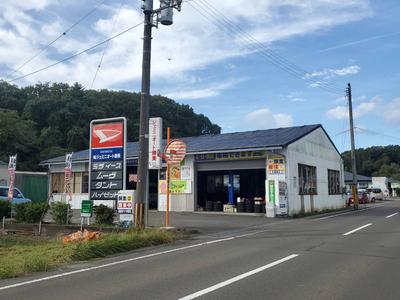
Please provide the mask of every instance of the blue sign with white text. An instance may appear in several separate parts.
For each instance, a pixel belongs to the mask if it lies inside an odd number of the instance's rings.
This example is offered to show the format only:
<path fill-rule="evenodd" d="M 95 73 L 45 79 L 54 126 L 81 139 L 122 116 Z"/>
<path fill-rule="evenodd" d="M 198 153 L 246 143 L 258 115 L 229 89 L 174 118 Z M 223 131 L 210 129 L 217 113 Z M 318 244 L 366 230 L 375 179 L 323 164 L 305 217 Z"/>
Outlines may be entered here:
<path fill-rule="evenodd" d="M 123 147 L 117 147 L 113 148 L 104 148 L 92 149 L 91 152 L 91 158 L 93 162 L 104 161 L 118 161 L 123 160 Z"/>

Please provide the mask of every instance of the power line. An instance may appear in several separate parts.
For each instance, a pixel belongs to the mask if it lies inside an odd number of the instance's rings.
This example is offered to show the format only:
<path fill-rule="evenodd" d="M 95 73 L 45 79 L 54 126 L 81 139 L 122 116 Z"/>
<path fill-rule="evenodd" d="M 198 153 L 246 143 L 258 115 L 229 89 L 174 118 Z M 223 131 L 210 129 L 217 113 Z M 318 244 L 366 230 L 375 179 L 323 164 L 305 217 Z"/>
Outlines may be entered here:
<path fill-rule="evenodd" d="M 188 3 L 195 10 L 213 24 L 226 29 L 226 32 L 235 38 L 237 37 L 235 34 L 239 35 L 244 41 L 250 42 L 249 44 L 245 44 L 246 47 L 262 56 L 274 65 L 287 73 L 308 83 L 312 83 L 318 85 L 319 88 L 324 89 L 332 93 L 342 94 L 342 90 L 330 85 L 329 83 L 323 81 L 319 81 L 309 78 L 304 77 L 308 72 L 268 48 L 248 33 L 244 31 L 233 23 L 218 10 L 215 8 L 205 0 L 200 0 L 201 4 L 196 1 L 196 0 Z M 197 7 L 193 6 L 192 3 L 196 3 Z"/>
<path fill-rule="evenodd" d="M 311 82 L 319 85 L 323 85 L 332 89 L 336 89 L 337 88 L 324 81 L 320 81 L 305 77 L 309 72 L 303 69 L 269 48 L 239 27 L 232 22 L 220 11 L 213 6 L 206 0 L 198 0 L 207 8 L 214 11 L 213 15 L 217 21 L 221 20 L 229 27 L 227 28 L 232 28 L 243 37 L 244 36 L 247 41 L 251 41 L 257 44 L 259 49 L 261 49 L 266 52 L 270 59 L 271 60 L 280 64 L 283 66 L 287 67 L 290 71 L 295 73 L 295 76 L 303 80 Z M 199 5 L 199 3 L 196 4 Z"/>
<path fill-rule="evenodd" d="M 103 60 L 106 52 L 108 48 L 110 43 L 108 41 L 105 46 L 99 63 L 96 69 L 96 71 L 90 87 L 92 89 L 100 69 L 102 65 Z M 110 35 L 112 35 L 114 31 L 114 29 L 118 19 L 121 12 L 122 7 L 125 3 L 126 0 L 123 0 L 123 2 L 121 2 L 118 12 L 114 18 L 112 28 L 110 32 Z"/>
<path fill-rule="evenodd" d="M 104 0 L 98 4 L 91 10 L 79 19 L 64 31 L 52 41 L 27 60 L 24 62 L 17 68 L 11 72 L 7 75 L 6 74 L 6 79 L 7 79 L 12 75 L 20 70 L 26 65 L 32 61 L 45 51 L 56 42 L 70 31 L 84 20 L 92 14 L 98 9 L 98 7 L 105 3 L 108 0 Z"/>
<path fill-rule="evenodd" d="M 64 62 L 76 57 L 82 54 L 100 46 L 124 34 L 143 24 L 143 21 L 139 23 L 126 29 L 119 33 L 109 38 L 86 49 L 72 55 L 56 62 L 46 66 L 46 67 L 41 68 L 29 73 L 12 79 L 7 81 L 8 83 L 16 81 L 27 77 L 37 73 L 41 72 L 57 65 Z"/>

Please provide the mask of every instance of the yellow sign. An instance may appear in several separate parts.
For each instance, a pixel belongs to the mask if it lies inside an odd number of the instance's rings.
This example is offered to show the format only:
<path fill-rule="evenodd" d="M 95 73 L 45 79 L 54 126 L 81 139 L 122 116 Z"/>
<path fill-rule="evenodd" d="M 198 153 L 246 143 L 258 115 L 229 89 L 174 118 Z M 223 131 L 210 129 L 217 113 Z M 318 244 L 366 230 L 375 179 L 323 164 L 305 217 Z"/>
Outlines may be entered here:
<path fill-rule="evenodd" d="M 191 192 L 191 181 L 187 180 L 171 180 L 170 183 L 170 193 L 173 194 L 190 194 Z M 159 194 L 166 194 L 167 190 L 167 184 L 166 180 L 160 180 L 159 183 Z"/>
<path fill-rule="evenodd" d="M 283 156 L 279 155 L 268 155 L 268 174 L 271 175 L 285 175 L 285 166 L 286 164 L 285 159 Z"/>

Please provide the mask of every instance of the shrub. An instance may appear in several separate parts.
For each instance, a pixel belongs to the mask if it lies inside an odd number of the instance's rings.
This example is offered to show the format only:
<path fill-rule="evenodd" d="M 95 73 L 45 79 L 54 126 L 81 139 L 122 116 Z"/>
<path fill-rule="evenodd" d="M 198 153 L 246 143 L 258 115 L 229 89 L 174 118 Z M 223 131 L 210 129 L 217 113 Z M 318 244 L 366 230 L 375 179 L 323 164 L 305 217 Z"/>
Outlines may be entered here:
<path fill-rule="evenodd" d="M 52 204 L 51 209 L 51 214 L 54 222 L 59 225 L 62 225 L 67 223 L 67 219 L 68 217 L 68 222 L 69 224 L 72 216 L 72 212 L 71 208 L 69 204 L 60 202 L 57 202 Z"/>
<path fill-rule="evenodd" d="M 14 206 L 16 214 L 15 218 L 16 218 L 17 222 L 35 223 L 40 221 L 42 217 L 47 211 L 48 207 L 48 203 L 33 203 L 29 202 L 31 203 L 23 203 L 17 204 Z"/>
<path fill-rule="evenodd" d="M 10 202 L 6 200 L 5 201 L 1 201 L 0 199 L 0 217 L 1 219 L 4 215 L 5 216 L 7 217 L 10 212 Z"/>
<path fill-rule="evenodd" d="M 114 219 L 114 209 L 102 204 L 101 204 L 98 206 L 94 207 L 95 217 L 95 222 L 98 224 L 112 224 Z"/>

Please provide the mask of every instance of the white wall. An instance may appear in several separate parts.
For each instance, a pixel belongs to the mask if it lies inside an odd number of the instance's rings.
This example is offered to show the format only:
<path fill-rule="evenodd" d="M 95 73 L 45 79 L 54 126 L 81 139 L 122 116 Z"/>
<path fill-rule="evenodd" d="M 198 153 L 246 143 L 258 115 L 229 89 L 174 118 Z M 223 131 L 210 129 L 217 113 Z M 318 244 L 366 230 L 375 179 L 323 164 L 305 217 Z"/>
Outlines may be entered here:
<path fill-rule="evenodd" d="M 170 211 L 178 211 L 193 212 L 195 209 L 195 188 L 194 184 L 195 180 L 194 159 L 194 156 L 189 155 L 185 157 L 184 165 L 190 167 L 191 171 L 191 179 L 192 177 L 191 186 L 191 194 L 170 194 Z M 166 196 L 164 195 L 159 195 L 158 202 L 158 211 L 164 211 L 166 210 L 165 206 Z"/>
<path fill-rule="evenodd" d="M 340 156 L 322 129 L 318 129 L 290 145 L 285 149 L 285 153 L 287 160 L 287 165 L 286 176 L 288 187 L 289 214 L 301 213 L 301 197 L 298 191 L 298 164 L 312 165 L 316 167 L 317 177 L 317 195 L 304 195 L 304 204 L 305 212 L 311 212 L 311 201 L 314 200 L 314 210 L 320 210 L 344 207 L 345 203 L 345 199 L 344 195 L 328 195 L 328 169 L 340 171 L 341 177 L 341 187 L 344 186 L 343 164 Z"/>

